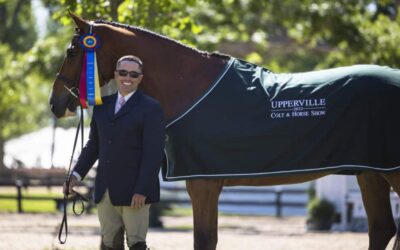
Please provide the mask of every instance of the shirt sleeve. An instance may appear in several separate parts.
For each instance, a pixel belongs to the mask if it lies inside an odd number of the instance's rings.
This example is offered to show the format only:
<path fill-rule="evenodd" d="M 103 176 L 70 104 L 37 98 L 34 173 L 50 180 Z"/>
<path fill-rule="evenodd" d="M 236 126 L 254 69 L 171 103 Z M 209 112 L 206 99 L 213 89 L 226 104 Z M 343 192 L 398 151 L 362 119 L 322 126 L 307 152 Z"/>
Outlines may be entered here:
<path fill-rule="evenodd" d="M 81 181 L 82 179 L 81 175 L 75 171 L 73 171 L 72 174 L 73 175 L 77 178 L 78 181 Z"/>

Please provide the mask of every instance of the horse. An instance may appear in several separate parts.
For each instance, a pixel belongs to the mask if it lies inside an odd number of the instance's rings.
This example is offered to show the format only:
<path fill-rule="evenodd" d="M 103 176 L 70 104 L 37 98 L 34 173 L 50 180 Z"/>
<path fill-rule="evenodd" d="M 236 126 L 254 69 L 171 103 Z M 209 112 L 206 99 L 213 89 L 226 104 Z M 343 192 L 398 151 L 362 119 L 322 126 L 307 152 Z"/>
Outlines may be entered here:
<path fill-rule="evenodd" d="M 76 32 L 72 39 L 67 51 L 64 61 L 54 82 L 49 102 L 51 110 L 56 117 L 63 117 L 68 110 L 73 112 L 80 103 L 71 93 L 77 90 L 81 68 L 83 51 L 79 44 L 79 37 L 91 30 L 101 39 L 101 47 L 96 51 L 100 85 L 104 86 L 113 76 L 116 61 L 123 55 L 132 54 L 141 58 L 145 66 L 143 70 L 144 76 L 141 88 L 144 92 L 159 100 L 164 110 L 167 122 L 172 121 L 186 112 L 191 105 L 198 100 L 201 95 L 209 90 L 210 86 L 230 61 L 230 56 L 217 53 L 212 53 L 201 51 L 164 36 L 142 28 L 101 20 L 90 22 L 70 13 L 76 27 Z M 291 184 L 309 181 L 338 172 L 334 169 L 321 171 L 269 176 L 233 177 L 210 178 L 204 177 L 190 178 L 186 179 L 186 187 L 192 203 L 194 228 L 194 250 L 211 250 L 216 249 L 218 238 L 218 201 L 221 190 L 225 186 L 258 186 Z M 381 172 L 364 170 L 357 173 L 357 180 L 361 190 L 363 201 L 368 219 L 369 249 L 385 249 L 392 237 L 396 235 L 394 249 L 400 250 L 400 233 L 396 229 L 396 224 L 392 215 L 389 195 L 391 188 L 400 196 L 400 175 L 399 171 L 389 172 Z"/>

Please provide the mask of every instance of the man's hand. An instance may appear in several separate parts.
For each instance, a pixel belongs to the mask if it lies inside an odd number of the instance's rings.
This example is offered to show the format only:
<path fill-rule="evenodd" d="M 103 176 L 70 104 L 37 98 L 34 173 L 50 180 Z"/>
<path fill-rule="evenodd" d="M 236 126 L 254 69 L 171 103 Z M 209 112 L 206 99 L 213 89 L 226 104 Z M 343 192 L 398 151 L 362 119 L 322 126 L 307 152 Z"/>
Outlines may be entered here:
<path fill-rule="evenodd" d="M 72 194 L 73 192 L 73 187 L 77 185 L 79 182 L 76 176 L 72 175 L 71 174 L 70 179 L 68 193 L 68 194 Z M 66 194 L 67 189 L 66 185 L 66 181 L 63 186 L 63 193 Z"/>
<path fill-rule="evenodd" d="M 132 198 L 131 205 L 131 207 L 139 209 L 140 208 L 142 208 L 145 204 L 146 196 L 144 196 L 140 194 L 135 193 Z"/>

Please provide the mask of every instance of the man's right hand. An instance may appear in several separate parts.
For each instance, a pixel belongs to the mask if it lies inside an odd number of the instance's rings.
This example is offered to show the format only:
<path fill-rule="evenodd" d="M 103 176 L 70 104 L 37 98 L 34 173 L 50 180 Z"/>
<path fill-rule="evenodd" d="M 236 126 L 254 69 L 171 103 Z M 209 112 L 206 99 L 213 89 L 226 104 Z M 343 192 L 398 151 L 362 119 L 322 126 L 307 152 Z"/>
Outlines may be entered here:
<path fill-rule="evenodd" d="M 72 174 L 69 179 L 69 181 L 68 194 L 72 194 L 74 191 L 73 192 L 73 187 L 77 185 L 79 182 L 76 176 Z M 68 193 L 66 193 L 67 189 L 67 186 L 66 181 L 63 186 L 63 193 L 66 194 Z"/>

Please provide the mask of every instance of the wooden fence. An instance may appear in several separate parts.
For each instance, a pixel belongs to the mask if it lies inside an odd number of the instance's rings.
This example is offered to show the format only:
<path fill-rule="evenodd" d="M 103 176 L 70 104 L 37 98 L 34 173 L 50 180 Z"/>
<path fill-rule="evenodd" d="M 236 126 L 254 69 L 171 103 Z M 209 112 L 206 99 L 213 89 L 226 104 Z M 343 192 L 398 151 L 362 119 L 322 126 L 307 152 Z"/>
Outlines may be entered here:
<path fill-rule="evenodd" d="M 239 187 L 224 187 L 219 198 L 219 205 L 220 209 L 226 207 L 236 207 L 235 211 L 239 211 L 242 210 L 244 214 L 252 214 L 250 211 L 246 212 L 247 208 L 254 207 L 263 214 L 262 209 L 268 207 L 274 209 L 273 214 L 277 217 L 282 217 L 284 208 L 299 208 L 305 211 L 308 200 L 307 190 L 303 188 L 290 188 L 290 186 L 286 186 L 283 188 L 259 187 L 247 187 L 241 186 Z M 168 204 L 180 204 L 189 205 L 191 204 L 190 199 L 184 186 L 166 186 L 161 185 L 161 202 L 164 202 Z M 291 197 L 301 196 L 300 199 L 286 199 Z"/>
<path fill-rule="evenodd" d="M 220 207 L 228 206 L 237 208 L 237 210 L 241 210 L 245 213 L 246 207 L 255 207 L 259 210 L 268 207 L 273 208 L 275 216 L 280 217 L 284 214 L 282 212 L 284 208 L 300 208 L 305 210 L 308 198 L 307 197 L 307 192 L 305 189 L 293 188 L 282 188 L 238 187 L 229 187 L 223 189 L 220 196 L 219 203 Z M 50 181 L 39 183 L 28 183 L 18 180 L 13 183 L 9 181 L 5 182 L 0 180 L 0 186 L 16 187 L 16 195 L 4 195 L 0 194 L 0 199 L 15 199 L 17 202 L 17 211 L 20 213 L 24 213 L 22 204 L 24 200 L 53 200 L 57 209 L 62 209 L 62 198 L 46 197 L 23 195 L 22 189 L 32 187 L 49 187 L 56 186 L 60 187 L 60 183 L 53 183 Z M 161 202 L 167 205 L 174 204 L 189 206 L 192 204 L 184 186 L 167 184 L 162 183 L 161 188 Z M 300 196 L 304 198 L 289 200 L 284 198 L 288 196 Z M 88 198 L 91 194 L 91 187 L 85 186 L 87 195 Z M 90 203 L 89 212 L 91 207 L 94 205 Z"/>
<path fill-rule="evenodd" d="M 12 199 L 16 200 L 18 213 L 22 213 L 24 212 L 22 204 L 24 200 L 48 201 L 54 201 L 55 206 L 57 210 L 62 210 L 63 204 L 63 197 L 55 197 L 41 196 L 23 195 L 22 190 L 31 187 L 43 187 L 47 188 L 52 187 L 60 187 L 59 183 L 46 182 L 44 183 L 36 183 L 36 182 L 28 184 L 20 180 L 18 180 L 13 183 L 9 181 L 0 181 L 0 187 L 16 187 L 16 195 L 0 194 L 0 199 Z M 88 209 L 89 207 L 89 213 L 94 204 L 89 204 Z M 73 201 L 74 199 L 69 199 L 69 201 Z M 86 189 L 90 192 L 87 186 Z"/>

